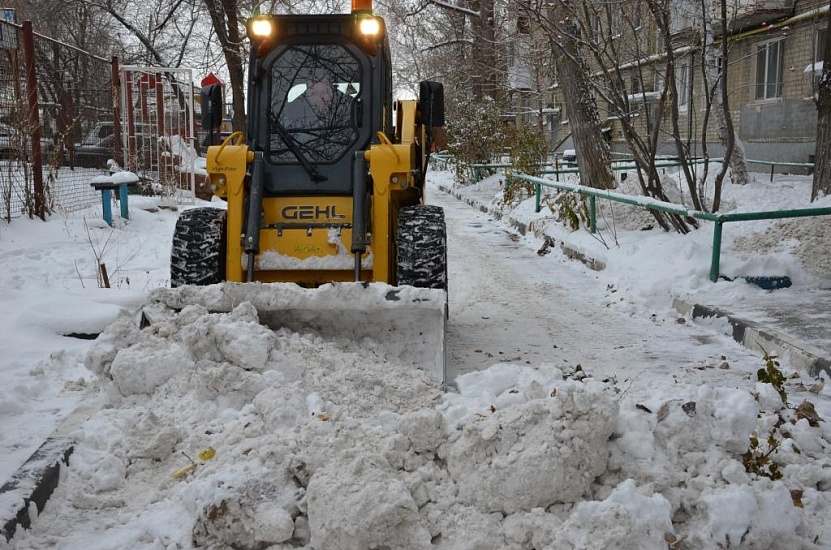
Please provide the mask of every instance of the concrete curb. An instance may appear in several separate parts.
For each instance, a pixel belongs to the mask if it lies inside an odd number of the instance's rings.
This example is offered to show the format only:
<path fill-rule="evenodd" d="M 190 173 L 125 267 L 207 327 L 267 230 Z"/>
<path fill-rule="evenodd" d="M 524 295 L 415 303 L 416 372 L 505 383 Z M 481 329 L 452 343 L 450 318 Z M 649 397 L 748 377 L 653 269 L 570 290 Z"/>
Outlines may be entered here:
<path fill-rule="evenodd" d="M 19 527 L 27 529 L 32 525 L 32 516 L 41 513 L 59 482 L 61 466 L 67 464 L 75 443 L 67 437 L 50 437 L 30 457 L 0 489 L 0 518 L 2 518 L 2 532 L 6 542 L 10 542 Z M 30 506 L 36 506 L 37 514 Z"/>
<path fill-rule="evenodd" d="M 605 269 L 605 263 L 601 260 L 586 255 L 582 252 L 569 246 L 567 243 L 559 242 L 558 245 L 564 255 L 571 259 L 578 261 L 595 271 L 601 271 Z M 497 209 L 465 196 L 449 187 L 442 185 L 437 185 L 438 189 L 482 212 L 493 216 L 499 219 L 503 219 L 503 214 Z M 513 218 L 509 217 L 505 221 L 522 235 L 531 234 L 538 238 L 544 238 L 548 236 L 543 229 L 536 227 L 533 222 L 527 224 Z"/>
<path fill-rule="evenodd" d="M 822 352 L 795 340 L 787 335 L 713 307 L 689 302 L 681 299 L 675 299 L 672 306 L 683 315 L 688 315 L 694 320 L 714 317 L 727 319 L 733 329 L 733 339 L 753 352 L 774 354 L 780 358 L 788 358 L 792 367 L 807 371 L 813 377 L 817 377 L 822 371 L 831 378 L 831 362 Z M 472 198 L 464 196 L 459 192 L 445 185 L 439 185 L 438 189 L 483 212 L 502 220 L 503 216 L 501 212 Z M 567 257 L 579 261 L 591 269 L 598 271 L 605 269 L 605 263 L 576 250 L 561 242 L 559 246 Z M 505 221 L 523 235 L 530 233 L 539 238 L 547 237 L 544 231 L 534 228 L 532 224 L 525 224 L 509 217 Z"/>
<path fill-rule="evenodd" d="M 7 543 L 11 541 L 19 528 L 28 529 L 37 515 L 41 513 L 59 483 L 61 468 L 69 464 L 69 458 L 73 451 L 75 442 L 69 434 L 80 427 L 99 407 L 82 405 L 68 415 L 55 431 L 27 460 L 0 489 L 0 525 L 2 525 L 2 534 Z"/>
<path fill-rule="evenodd" d="M 807 372 L 813 377 L 817 377 L 822 372 L 831 377 L 831 361 L 823 356 L 822 352 L 795 340 L 787 335 L 765 327 L 755 322 L 734 315 L 716 308 L 688 302 L 677 298 L 673 303 L 674 308 L 683 315 L 689 315 L 692 319 L 725 318 L 732 327 L 732 336 L 734 340 L 749 349 L 762 355 L 766 352 L 771 355 L 775 355 L 780 358 L 788 358 L 791 366 Z"/>

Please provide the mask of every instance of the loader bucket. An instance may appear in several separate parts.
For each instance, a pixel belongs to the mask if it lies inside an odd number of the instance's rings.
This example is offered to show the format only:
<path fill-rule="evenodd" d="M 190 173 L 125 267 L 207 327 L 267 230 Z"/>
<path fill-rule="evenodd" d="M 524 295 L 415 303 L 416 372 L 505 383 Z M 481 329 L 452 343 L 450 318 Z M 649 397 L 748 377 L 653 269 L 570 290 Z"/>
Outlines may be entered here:
<path fill-rule="evenodd" d="M 381 343 L 391 359 L 415 366 L 431 373 L 443 386 L 446 382 L 445 354 L 446 294 L 443 290 L 419 288 L 407 286 L 395 287 L 382 283 L 334 283 L 315 288 L 304 288 L 292 283 L 232 283 L 227 282 L 206 286 L 188 286 L 156 289 L 150 293 L 150 300 L 179 311 L 189 305 L 199 305 L 212 312 L 228 312 L 241 303 L 248 302 L 257 309 L 260 322 L 273 329 L 286 328 L 296 332 L 313 331 L 325 338 L 347 338 L 359 341 L 368 338 Z"/>

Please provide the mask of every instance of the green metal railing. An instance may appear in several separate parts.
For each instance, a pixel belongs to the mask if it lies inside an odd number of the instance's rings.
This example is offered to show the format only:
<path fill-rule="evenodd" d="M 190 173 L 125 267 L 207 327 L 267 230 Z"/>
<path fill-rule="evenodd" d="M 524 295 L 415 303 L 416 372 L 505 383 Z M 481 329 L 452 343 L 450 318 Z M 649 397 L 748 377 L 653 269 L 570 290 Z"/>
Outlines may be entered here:
<path fill-rule="evenodd" d="M 589 198 L 589 229 L 591 233 L 596 233 L 596 199 L 600 198 L 687 217 L 714 222 L 714 227 L 710 270 L 709 277 L 711 281 L 716 282 L 719 275 L 723 225 L 732 222 L 751 221 L 831 215 L 831 207 L 733 213 L 723 214 L 692 210 L 685 207 L 644 196 L 633 196 L 580 185 L 553 181 L 520 173 L 512 173 L 511 177 L 534 184 L 535 188 L 535 211 L 540 213 L 542 187 L 546 187 L 566 191 L 576 192 Z M 500 165 L 476 165 L 484 168 L 510 168 L 511 165 L 498 164 Z M 788 163 L 788 165 L 806 167 L 801 163 Z M 680 166 L 680 163 L 666 163 L 666 166 Z M 787 163 L 774 163 L 781 166 Z"/>
<path fill-rule="evenodd" d="M 439 153 L 432 153 L 429 160 L 431 167 L 437 170 L 446 170 L 450 167 L 451 156 L 447 154 Z"/>
<path fill-rule="evenodd" d="M 810 174 L 814 167 L 814 163 L 804 163 L 782 162 L 771 161 L 751 160 L 746 160 L 746 163 L 751 164 L 766 165 L 770 165 L 770 181 L 773 181 L 775 166 L 784 167 L 791 167 L 808 169 Z"/>
<path fill-rule="evenodd" d="M 513 165 L 509 163 L 492 163 L 488 164 L 475 164 L 471 165 L 475 182 L 481 180 L 484 173 L 489 173 L 490 171 L 504 169 L 512 169 Z M 545 175 L 575 174 L 579 173 L 579 168 L 575 167 L 561 167 L 557 165 L 544 164 L 541 173 Z M 621 159 L 612 161 L 611 171 L 625 171 L 638 169 L 637 164 L 630 159 Z M 683 166 L 680 162 L 674 161 L 658 161 L 653 165 L 657 168 L 670 168 Z M 712 162 L 721 161 L 721 159 L 691 159 L 687 164 L 700 164 L 708 162 Z M 775 163 L 778 165 L 783 165 L 783 163 Z M 566 164 L 562 166 L 574 166 Z"/>

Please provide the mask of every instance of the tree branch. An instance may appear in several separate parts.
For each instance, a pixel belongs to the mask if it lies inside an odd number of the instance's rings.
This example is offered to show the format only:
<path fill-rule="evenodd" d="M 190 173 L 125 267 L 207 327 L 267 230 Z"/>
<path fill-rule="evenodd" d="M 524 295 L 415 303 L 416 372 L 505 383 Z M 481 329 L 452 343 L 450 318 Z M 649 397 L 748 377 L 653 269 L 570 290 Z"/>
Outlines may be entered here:
<path fill-rule="evenodd" d="M 471 16 L 471 17 L 480 18 L 481 16 L 481 12 L 472 10 L 451 4 L 445 2 L 441 0 L 428 0 L 430 3 L 442 8 Z"/>

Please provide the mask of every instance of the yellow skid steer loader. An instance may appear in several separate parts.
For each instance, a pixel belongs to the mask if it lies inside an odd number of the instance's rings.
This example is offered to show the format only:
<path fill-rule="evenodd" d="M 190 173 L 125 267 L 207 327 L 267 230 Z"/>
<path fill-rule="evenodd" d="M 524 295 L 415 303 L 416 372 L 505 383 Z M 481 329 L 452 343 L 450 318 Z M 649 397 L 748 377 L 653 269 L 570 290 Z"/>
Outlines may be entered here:
<path fill-rule="evenodd" d="M 358 0 L 351 13 L 328 15 L 258 15 L 246 22 L 250 48 L 246 131 L 232 134 L 222 144 L 208 147 L 207 166 L 212 192 L 224 201 L 225 208 L 199 207 L 182 211 L 174 231 L 171 260 L 171 288 L 155 293 L 155 298 L 175 308 L 199 301 L 213 309 L 228 309 L 243 300 L 253 301 L 263 322 L 273 327 L 310 328 L 324 332 L 348 333 L 360 338 L 370 336 L 387 343 L 396 356 L 433 372 L 444 383 L 444 336 L 447 302 L 446 234 L 443 210 L 425 203 L 425 177 L 431 148 L 441 141 L 444 114 L 442 85 L 434 82 L 421 82 L 418 100 L 393 101 L 390 54 L 383 19 L 374 15 L 367 0 Z M 210 126 L 220 118 L 217 102 L 203 99 L 203 120 Z M 217 290 L 197 290 L 193 285 L 218 285 Z"/>

